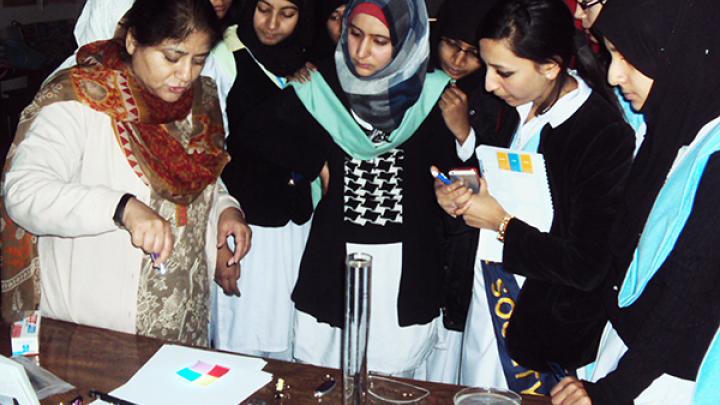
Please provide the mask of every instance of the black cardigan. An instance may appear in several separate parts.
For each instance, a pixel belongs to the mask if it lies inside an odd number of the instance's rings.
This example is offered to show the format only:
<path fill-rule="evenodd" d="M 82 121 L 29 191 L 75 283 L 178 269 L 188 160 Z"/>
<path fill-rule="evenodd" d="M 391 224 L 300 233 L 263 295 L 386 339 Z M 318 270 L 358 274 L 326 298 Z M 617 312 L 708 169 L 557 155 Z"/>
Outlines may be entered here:
<path fill-rule="evenodd" d="M 227 111 L 229 127 L 229 136 L 227 142 L 227 149 L 232 159 L 223 171 L 222 178 L 232 196 L 237 198 L 250 224 L 271 227 L 282 227 L 290 221 L 299 224 L 307 222 L 312 214 L 312 206 L 309 182 L 305 179 L 293 174 L 290 170 L 261 157 L 242 145 L 242 139 L 245 135 L 242 129 L 242 122 L 254 112 L 264 101 L 278 96 L 281 91 L 256 64 L 247 50 L 241 50 L 234 53 L 237 70 L 236 79 L 228 95 L 227 102 Z"/>
<path fill-rule="evenodd" d="M 690 216 L 672 251 L 635 303 L 621 310 L 617 305 L 618 291 L 625 277 L 625 270 L 615 269 L 606 288 L 606 301 L 612 324 L 629 349 L 621 359 L 616 370 L 594 384 L 584 382 L 594 405 L 629 404 L 658 377 L 664 373 L 688 380 L 695 380 L 699 367 L 720 322 L 720 236 L 720 216 L 717 211 L 720 204 L 720 153 L 715 153 L 710 158 L 701 179 Z"/>
<path fill-rule="evenodd" d="M 624 182 L 630 168 L 634 143 L 634 133 L 615 109 L 594 91 L 588 99 L 571 117 L 554 129 L 548 124 L 542 129 L 538 152 L 544 155 L 554 211 L 550 232 L 545 233 L 518 219 L 511 220 L 507 228 L 503 251 L 504 270 L 526 277 L 509 324 L 506 340 L 513 359 L 524 365 L 540 371 L 548 370 L 547 361 L 556 362 L 568 369 L 574 369 L 593 360 L 601 332 L 607 320 L 602 305 L 601 285 L 606 278 L 610 255 L 606 236 L 615 216 Z M 519 124 L 519 116 L 514 112 L 506 116 L 499 132 L 485 134 L 486 143 L 508 146 Z"/>
<path fill-rule="evenodd" d="M 474 276 L 474 266 L 479 233 L 479 229 L 466 225 L 462 217 L 455 218 L 445 215 L 443 219 L 445 241 L 444 246 L 444 264 L 443 319 L 444 325 L 447 329 L 464 332 L 468 310 L 471 301 Z M 481 134 L 498 131 L 499 118 L 509 107 L 500 99 L 484 90 L 484 69 L 471 76 L 457 82 L 458 87 L 468 95 L 468 111 L 470 124 L 475 132 L 475 146 L 479 146 Z M 477 159 L 474 153 L 467 161 L 458 164 L 463 167 L 478 167 Z"/>
<path fill-rule="evenodd" d="M 344 163 L 348 156 L 310 114 L 292 89 L 285 89 L 280 97 L 265 105 L 246 121 L 247 147 L 278 164 L 300 172 L 307 178 L 316 178 L 324 163 L 328 162 L 330 177 L 327 193 L 316 208 L 309 237 L 302 260 L 298 279 L 292 297 L 297 308 L 332 326 L 340 327 L 343 322 L 344 300 L 344 261 L 346 254 L 345 243 L 350 242 L 372 244 L 402 242 L 402 272 L 398 301 L 399 325 L 426 324 L 439 315 L 442 276 L 441 237 L 441 211 L 435 200 L 432 178 L 429 173 L 429 166 L 434 163 L 444 169 L 457 164 L 453 135 L 445 126 L 441 113 L 437 107 L 432 110 L 413 136 L 399 147 L 405 152 L 401 170 L 403 190 L 403 225 L 388 227 L 354 225 L 343 220 Z M 348 104 L 338 82 L 334 64 L 320 66 L 320 72 L 347 109 Z"/>

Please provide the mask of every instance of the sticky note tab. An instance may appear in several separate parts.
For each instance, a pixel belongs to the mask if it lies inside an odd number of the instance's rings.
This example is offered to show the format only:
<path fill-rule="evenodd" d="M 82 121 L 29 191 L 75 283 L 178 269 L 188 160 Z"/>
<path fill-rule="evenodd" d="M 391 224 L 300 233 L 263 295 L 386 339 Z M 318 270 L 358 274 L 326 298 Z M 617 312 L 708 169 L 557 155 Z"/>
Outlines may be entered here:
<path fill-rule="evenodd" d="M 508 156 L 509 160 L 509 164 L 512 171 L 516 172 L 520 172 L 522 171 L 522 167 L 521 167 L 519 155 L 515 153 L 509 153 Z"/>
<path fill-rule="evenodd" d="M 194 371 L 189 368 L 185 368 L 183 369 L 178 371 L 177 374 L 186 379 L 189 381 L 194 381 L 201 377 L 201 374 Z"/>
<path fill-rule="evenodd" d="M 498 152 L 497 155 L 499 168 L 503 170 L 511 170 L 509 161 L 508 154 L 504 152 Z"/>
<path fill-rule="evenodd" d="M 521 154 L 521 161 L 522 171 L 525 173 L 533 173 L 533 168 L 531 155 L 527 154 Z"/>
<path fill-rule="evenodd" d="M 201 386 L 207 386 L 215 382 L 218 378 L 208 375 L 204 375 L 193 383 Z"/>
<path fill-rule="evenodd" d="M 228 368 L 219 365 L 215 365 L 215 367 L 207 373 L 208 375 L 219 378 L 226 374 L 229 370 Z"/>

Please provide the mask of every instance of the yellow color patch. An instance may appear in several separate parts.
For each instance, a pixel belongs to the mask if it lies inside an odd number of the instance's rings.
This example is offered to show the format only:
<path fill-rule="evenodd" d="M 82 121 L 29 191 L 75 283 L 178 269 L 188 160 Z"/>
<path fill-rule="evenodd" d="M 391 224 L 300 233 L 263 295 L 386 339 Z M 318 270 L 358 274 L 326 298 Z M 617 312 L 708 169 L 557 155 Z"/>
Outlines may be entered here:
<path fill-rule="evenodd" d="M 217 378 L 212 376 L 206 375 L 205 375 L 193 382 L 196 384 L 202 386 L 207 386 L 213 383 L 217 380 Z"/>

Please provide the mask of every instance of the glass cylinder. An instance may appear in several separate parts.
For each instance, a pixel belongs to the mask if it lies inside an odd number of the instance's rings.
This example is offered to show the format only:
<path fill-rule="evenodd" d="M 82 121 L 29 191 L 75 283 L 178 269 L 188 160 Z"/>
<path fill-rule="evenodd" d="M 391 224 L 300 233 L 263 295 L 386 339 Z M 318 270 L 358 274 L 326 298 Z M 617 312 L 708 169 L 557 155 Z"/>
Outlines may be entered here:
<path fill-rule="evenodd" d="M 343 381 L 343 405 L 350 405 L 365 404 L 368 385 L 367 354 L 367 346 L 369 327 L 370 305 L 370 293 L 372 257 L 364 253 L 350 253 L 346 259 L 345 298 L 345 316 L 343 332 L 342 353 Z"/>

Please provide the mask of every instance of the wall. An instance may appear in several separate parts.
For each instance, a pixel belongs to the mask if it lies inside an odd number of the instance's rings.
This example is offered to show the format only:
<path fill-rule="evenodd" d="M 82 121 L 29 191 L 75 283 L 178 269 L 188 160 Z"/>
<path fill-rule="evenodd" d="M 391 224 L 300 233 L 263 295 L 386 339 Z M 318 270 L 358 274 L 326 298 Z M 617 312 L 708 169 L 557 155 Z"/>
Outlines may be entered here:
<path fill-rule="evenodd" d="M 32 6 L 5 7 L 0 7 L 0 33 L 10 25 L 11 21 L 16 20 L 22 23 L 28 23 L 66 19 L 76 19 L 80 12 L 86 0 L 70 0 L 66 3 L 46 5 L 42 7 L 39 5 L 45 0 L 36 0 L 36 5 Z M 444 0 L 426 0 L 430 14 L 434 15 Z M 2 6 L 3 0 L 0 0 L 0 6 Z M 114 0 L 104 0 L 109 2 Z"/>
<path fill-rule="evenodd" d="M 4 7 L 0 8 L 0 30 L 3 31 L 10 25 L 11 21 L 16 20 L 24 24 L 45 21 L 50 21 L 66 19 L 76 19 L 80 12 L 85 0 L 73 0 L 70 2 L 57 4 L 45 5 L 42 8 L 39 0 L 32 6 Z M 1 5 L 4 0 L 0 0 Z"/>

